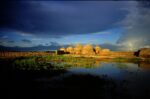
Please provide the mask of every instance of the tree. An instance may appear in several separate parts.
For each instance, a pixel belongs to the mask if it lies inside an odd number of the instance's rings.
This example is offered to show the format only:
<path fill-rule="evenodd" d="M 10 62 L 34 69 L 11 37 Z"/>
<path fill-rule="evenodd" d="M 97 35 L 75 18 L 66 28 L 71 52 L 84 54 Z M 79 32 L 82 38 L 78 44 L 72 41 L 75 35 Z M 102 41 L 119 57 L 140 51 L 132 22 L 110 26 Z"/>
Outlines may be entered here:
<path fill-rule="evenodd" d="M 84 46 L 82 50 L 82 54 L 87 55 L 94 55 L 95 54 L 93 46 L 89 44 L 88 44 Z"/>

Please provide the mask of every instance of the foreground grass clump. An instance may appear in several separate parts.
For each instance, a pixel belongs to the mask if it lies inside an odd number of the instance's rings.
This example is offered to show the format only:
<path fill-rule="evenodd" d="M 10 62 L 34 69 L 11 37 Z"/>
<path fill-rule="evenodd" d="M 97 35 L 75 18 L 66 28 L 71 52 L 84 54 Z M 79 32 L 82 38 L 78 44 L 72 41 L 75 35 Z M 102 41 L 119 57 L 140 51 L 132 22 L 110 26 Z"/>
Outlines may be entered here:
<path fill-rule="evenodd" d="M 90 68 L 99 64 L 95 62 L 97 61 L 96 60 L 92 58 L 75 57 L 71 57 L 60 55 L 56 56 L 56 55 L 52 56 L 42 56 L 36 57 L 38 56 L 26 57 L 19 57 L 14 59 L 13 63 L 12 63 L 15 68 L 19 68 L 25 70 L 25 69 L 30 70 L 37 70 L 46 69 L 44 70 L 53 69 L 65 69 L 69 67 L 81 67 L 81 66 L 83 67 Z"/>
<path fill-rule="evenodd" d="M 62 66 L 63 68 L 70 67 L 81 67 L 82 66 L 83 67 L 90 68 L 94 66 L 98 65 L 98 64 L 94 58 L 90 58 L 80 57 L 74 57 L 68 56 L 59 55 L 55 56 L 47 56 L 39 57 L 42 59 L 40 60 L 45 59 L 45 61 L 50 62 L 57 66 Z"/>
<path fill-rule="evenodd" d="M 122 58 L 120 57 L 109 60 L 104 60 L 100 59 L 98 60 L 95 58 L 81 57 L 77 57 L 61 55 L 47 55 L 43 56 L 38 56 L 22 57 L 18 57 L 10 60 L 14 60 L 12 62 L 13 67 L 25 70 L 43 70 L 60 69 L 65 69 L 73 67 L 77 67 L 90 68 L 94 68 L 98 66 L 100 66 L 100 62 L 102 61 L 117 62 L 130 62 L 135 63 L 146 62 L 150 63 L 150 60 L 148 59 L 144 60 L 140 58 Z"/>
<path fill-rule="evenodd" d="M 127 58 L 117 57 L 119 58 L 114 58 L 113 61 L 118 62 L 135 62 L 135 63 L 143 60 L 140 58 Z"/>
<path fill-rule="evenodd" d="M 61 69 L 59 67 L 53 66 L 52 65 L 47 63 L 46 58 L 34 56 L 30 57 L 19 57 L 15 59 L 14 60 L 12 63 L 13 67 L 16 68 L 26 70 L 48 70 L 57 69 Z"/>

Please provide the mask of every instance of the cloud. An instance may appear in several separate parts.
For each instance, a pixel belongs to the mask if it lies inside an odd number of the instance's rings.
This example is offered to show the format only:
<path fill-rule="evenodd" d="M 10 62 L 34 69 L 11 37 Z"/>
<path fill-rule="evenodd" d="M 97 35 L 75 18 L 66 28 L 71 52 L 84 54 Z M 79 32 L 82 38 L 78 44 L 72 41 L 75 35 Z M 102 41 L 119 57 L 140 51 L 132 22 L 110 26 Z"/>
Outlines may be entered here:
<path fill-rule="evenodd" d="M 121 24 L 122 24 L 125 30 L 125 31 L 118 41 L 117 43 L 122 45 L 127 50 L 138 50 L 138 49 L 143 47 L 150 46 L 150 27 L 149 29 L 150 23 L 150 8 L 148 6 L 144 6 L 144 3 L 139 2 L 131 9 L 126 9 L 130 12 L 129 13 L 125 19 L 123 20 Z"/>
<path fill-rule="evenodd" d="M 0 19 L 0 27 L 2 28 L 6 28 L 19 31 L 22 31 L 22 33 L 32 34 L 32 35 L 48 37 L 60 37 L 68 35 L 80 34 L 97 32 L 112 28 L 117 25 L 114 24 L 116 23 L 123 19 L 126 15 L 127 11 L 121 10 L 123 9 L 121 8 L 133 6 L 128 2 L 124 2 L 104 1 L 76 1 L 78 2 L 72 1 L 63 1 L 65 2 L 57 1 L 37 1 L 39 2 L 33 1 L 15 1 L 11 2 L 8 2 L 1 5 L 2 10 L 1 13 L 2 15 Z"/>
<path fill-rule="evenodd" d="M 14 43 L 16 41 L 11 40 L 9 41 L 7 42 L 9 43 Z"/>
<path fill-rule="evenodd" d="M 25 37 L 29 36 L 33 36 L 33 35 L 29 33 L 19 32 L 17 31 L 16 33 L 20 34 L 20 35 Z"/>
<path fill-rule="evenodd" d="M 126 48 L 127 47 L 121 44 L 116 44 L 108 43 L 104 43 L 99 45 L 103 48 L 101 49 L 106 49 L 104 48 L 109 49 L 112 51 L 130 51 Z"/>
<path fill-rule="evenodd" d="M 149 29 L 150 23 L 150 2 L 146 1 L 116 1 L 76 1 L 78 2 L 72 1 L 64 1 L 66 2 L 58 1 L 37 1 L 39 2 L 33 1 L 12 1 L 8 2 L 0 3 L 0 41 L 1 45 L 16 46 L 16 45 L 29 47 L 33 46 L 37 46 L 39 44 L 44 44 L 48 46 L 54 45 L 59 46 L 65 42 L 69 42 L 65 39 L 68 37 L 69 39 L 71 34 L 72 38 L 72 43 L 84 41 L 86 37 L 90 42 L 91 33 L 99 33 L 110 36 L 113 36 L 108 39 L 116 39 L 114 35 L 110 35 L 112 32 L 107 32 L 103 33 L 102 31 L 107 31 L 107 29 L 115 28 L 120 27 L 124 29 L 124 32 L 116 43 L 118 44 L 108 44 L 110 43 L 101 44 L 101 46 L 105 48 L 109 48 L 112 50 L 136 50 L 143 47 L 150 47 L 150 27 Z M 86 34 L 89 33 L 89 36 L 78 37 L 77 34 L 81 35 L 82 34 Z M 62 37 L 62 40 L 58 41 L 59 37 Z M 14 40 L 14 43 L 9 42 L 10 40 Z M 109 41 L 104 38 L 104 42 Z M 20 42 L 16 42 L 19 40 L 24 40 Z M 94 41 L 92 42 L 100 43 L 102 42 L 98 42 Z M 59 42 L 60 44 L 56 43 L 55 41 Z M 45 39 L 46 36 L 49 39 Z"/>
<path fill-rule="evenodd" d="M 28 43 L 32 43 L 32 41 L 30 40 L 24 39 L 20 41 L 23 41 L 21 42 Z"/>
<path fill-rule="evenodd" d="M 26 47 L 14 46 L 8 47 L 1 45 L 0 46 L 0 51 L 4 51 L 2 50 L 9 51 L 47 51 L 59 49 L 61 46 L 50 45 L 50 46 L 39 45 L 31 47 Z"/>
<path fill-rule="evenodd" d="M 9 37 L 5 35 L 1 37 L 0 38 L 5 39 L 7 39 Z"/>
<path fill-rule="evenodd" d="M 56 46 L 61 45 L 59 43 L 55 42 L 50 42 L 50 45 L 52 45 Z"/>

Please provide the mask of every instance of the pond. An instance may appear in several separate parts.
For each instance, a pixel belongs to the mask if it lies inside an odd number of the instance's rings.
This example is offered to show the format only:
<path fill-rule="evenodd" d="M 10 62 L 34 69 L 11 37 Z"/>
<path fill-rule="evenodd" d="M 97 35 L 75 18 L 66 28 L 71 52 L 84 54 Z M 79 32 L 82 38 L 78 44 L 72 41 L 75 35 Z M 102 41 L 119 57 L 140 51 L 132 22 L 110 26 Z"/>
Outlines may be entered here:
<path fill-rule="evenodd" d="M 76 74 L 89 74 L 95 76 L 103 76 L 114 79 L 115 80 L 121 80 L 126 79 L 132 76 L 136 77 L 140 74 L 141 75 L 145 73 L 148 73 L 149 70 L 147 68 L 146 70 L 142 68 L 140 68 L 138 64 L 132 63 L 125 63 L 109 62 L 101 62 L 98 67 L 88 68 L 81 68 L 83 67 L 76 68 L 74 67 L 67 70 L 70 72 Z"/>
<path fill-rule="evenodd" d="M 94 76 L 98 76 L 105 79 L 111 79 L 115 83 L 117 87 L 116 88 L 117 92 L 121 91 L 125 91 L 129 94 L 130 92 L 130 96 L 137 98 L 139 98 L 143 93 L 145 96 L 146 92 L 149 94 L 150 94 L 150 69 L 140 67 L 138 67 L 142 65 L 141 64 L 129 63 L 125 63 L 109 62 L 111 63 L 105 62 L 101 62 L 99 66 L 100 67 L 92 68 L 72 68 L 68 70 L 70 72 L 74 74 L 89 74 Z M 121 90 L 124 88 L 125 88 L 125 90 Z M 148 65 L 150 66 L 150 64 L 145 64 Z"/>
<path fill-rule="evenodd" d="M 112 99 L 114 98 L 119 99 L 121 98 L 126 99 L 133 98 L 131 99 L 139 98 L 150 97 L 150 64 L 145 62 L 131 63 L 133 62 L 111 62 L 99 61 L 96 65 L 90 66 L 83 66 L 71 64 L 72 66 L 68 63 L 70 65 L 64 70 L 58 70 L 50 71 L 40 70 L 36 71 L 32 70 L 22 70 L 12 71 L 10 78 L 10 83 L 11 81 L 9 92 L 10 95 L 11 93 L 11 97 L 18 98 L 43 98 L 47 98 L 46 97 L 50 98 L 54 97 L 55 98 L 73 98 L 71 97 L 78 98 L 95 98 Z M 60 64 L 60 66 L 68 64 L 66 63 L 68 62 L 56 62 L 52 64 Z M 15 89 L 15 91 L 12 90 Z"/>

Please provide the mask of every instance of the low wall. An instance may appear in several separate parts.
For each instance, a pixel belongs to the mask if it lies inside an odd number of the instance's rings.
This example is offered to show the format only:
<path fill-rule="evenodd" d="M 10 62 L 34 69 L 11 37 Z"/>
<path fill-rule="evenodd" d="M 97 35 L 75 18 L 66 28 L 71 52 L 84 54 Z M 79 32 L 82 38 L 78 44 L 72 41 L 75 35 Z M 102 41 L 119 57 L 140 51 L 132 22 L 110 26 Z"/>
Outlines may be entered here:
<path fill-rule="evenodd" d="M 0 52 L 0 57 L 14 57 L 27 56 L 40 56 L 47 55 L 56 54 L 53 52 Z"/>
<path fill-rule="evenodd" d="M 102 52 L 98 55 L 103 56 L 117 57 L 135 57 L 134 52 L 114 52 L 110 51 L 112 52 Z"/>
<path fill-rule="evenodd" d="M 150 48 L 143 48 L 138 51 L 138 56 L 144 58 L 150 58 Z"/>

